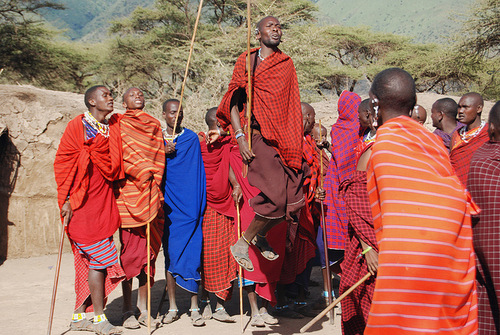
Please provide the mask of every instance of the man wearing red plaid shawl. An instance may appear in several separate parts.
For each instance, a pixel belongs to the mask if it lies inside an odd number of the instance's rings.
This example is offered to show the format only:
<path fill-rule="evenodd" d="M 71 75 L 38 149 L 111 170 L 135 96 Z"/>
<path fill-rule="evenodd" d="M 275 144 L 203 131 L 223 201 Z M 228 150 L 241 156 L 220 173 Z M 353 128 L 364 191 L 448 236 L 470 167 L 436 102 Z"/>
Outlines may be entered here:
<path fill-rule="evenodd" d="M 490 141 L 477 150 L 471 161 L 468 179 L 468 187 L 475 202 L 481 209 L 477 220 L 473 227 L 473 236 L 474 248 L 477 257 L 476 274 L 478 293 L 478 316 L 479 334 L 487 335 L 500 333 L 500 259 L 498 251 L 498 246 L 500 238 L 500 227 L 498 221 L 500 214 L 500 181 L 499 177 L 500 171 L 500 100 L 492 108 L 489 115 L 489 129 Z"/>
<path fill-rule="evenodd" d="M 339 294 L 343 293 L 362 278 L 368 270 L 375 275 L 378 264 L 378 249 L 367 188 L 366 168 L 371 152 L 371 147 L 374 143 L 376 123 L 369 107 L 369 99 L 362 101 L 358 109 L 359 121 L 361 127 L 360 136 L 356 149 L 357 168 L 350 177 L 341 183 L 339 189 L 341 197 L 345 200 L 348 222 L 348 234 L 344 259 L 341 266 L 342 272 L 339 289 Z M 363 334 L 370 310 L 375 284 L 375 277 L 373 276 L 358 287 L 342 300 L 342 331 L 344 335 Z M 368 252 L 360 256 L 364 250 Z"/>
<path fill-rule="evenodd" d="M 467 186 L 467 178 L 471 159 L 475 151 L 488 141 L 488 124 L 481 120 L 481 115 L 484 104 L 482 96 L 474 92 L 463 95 L 458 104 L 458 113 L 457 120 L 465 125 L 453 133 L 451 143 L 450 161 L 463 186 Z"/>
<path fill-rule="evenodd" d="M 217 116 L 221 125 L 225 129 L 232 128 L 244 162 L 248 167 L 248 180 L 251 185 L 259 189 L 260 193 L 249 201 L 256 214 L 251 224 L 236 244 L 231 247 L 231 251 L 237 262 L 248 271 L 253 271 L 253 266 L 248 255 L 249 245 L 253 243 L 267 260 L 275 260 L 280 256 L 272 250 L 265 237 L 270 229 L 285 219 L 296 220 L 295 213 L 305 204 L 302 189 L 302 162 L 303 128 L 297 77 L 292 59 L 278 49 L 282 34 L 281 25 L 275 17 L 266 17 L 257 24 L 256 37 L 260 42 L 260 48 L 251 50 L 252 94 L 252 113 L 251 120 L 244 119 L 247 84 L 246 52 L 240 55 L 236 63 L 228 90 L 218 109 Z M 251 124 L 251 134 L 245 134 L 243 128 L 247 121 Z M 252 146 L 251 151 L 245 136 L 252 136 Z"/>

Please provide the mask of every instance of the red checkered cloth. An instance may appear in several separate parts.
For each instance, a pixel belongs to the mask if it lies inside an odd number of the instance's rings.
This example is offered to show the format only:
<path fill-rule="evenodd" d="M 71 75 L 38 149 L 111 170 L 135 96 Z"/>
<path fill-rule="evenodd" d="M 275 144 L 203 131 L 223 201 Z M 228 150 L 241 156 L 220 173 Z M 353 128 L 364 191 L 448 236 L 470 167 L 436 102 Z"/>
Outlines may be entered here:
<path fill-rule="evenodd" d="M 332 155 L 325 180 L 324 187 L 326 191 L 326 197 L 325 201 L 326 209 L 325 226 L 326 224 L 327 246 L 331 249 L 344 249 L 347 229 L 347 216 L 343 199 L 338 194 L 338 187 L 343 180 L 349 178 L 356 167 L 356 163 L 355 148 L 359 140 L 359 134 L 358 107 L 361 101 L 360 96 L 352 92 L 344 91 L 339 98 L 338 105 L 339 116 L 337 122 L 333 125 L 331 130 L 332 150 Z"/>
<path fill-rule="evenodd" d="M 461 129 L 458 130 L 453 133 L 451 145 L 450 160 L 456 174 L 463 185 L 466 186 L 470 163 L 472 157 L 475 151 L 477 150 L 485 143 L 489 140 L 488 131 L 488 124 L 486 124 L 480 132 L 479 134 L 472 138 L 467 142 L 463 141 L 459 133 Z M 476 130 L 478 128 L 475 128 L 466 133 L 466 136 Z"/>
<path fill-rule="evenodd" d="M 215 143 L 207 145 L 205 140 L 206 136 L 202 131 L 198 135 L 203 139 L 200 143 L 201 151 L 206 174 L 207 194 L 207 204 L 219 213 L 230 217 L 234 218 L 236 214 L 234 202 L 232 195 L 232 187 L 229 181 L 230 153 L 232 146 L 230 136 L 220 137 Z"/>
<path fill-rule="evenodd" d="M 306 176 L 304 183 L 306 194 L 305 192 L 307 202 L 309 203 L 314 200 L 315 192 L 316 188 L 318 185 L 318 177 L 320 173 L 320 167 L 319 156 L 315 142 L 310 135 L 305 135 L 304 140 L 303 157 L 309 167 L 310 175 Z"/>
<path fill-rule="evenodd" d="M 348 228 L 348 242 L 347 242 L 343 261 L 341 265 L 342 273 L 339 290 L 340 295 L 361 279 L 368 272 L 366 263 L 364 257 L 357 258 L 363 250 L 362 246 L 359 239 L 366 243 L 378 252 L 377 242 L 374 229 L 371 209 L 367 191 L 366 171 L 354 171 L 351 178 L 344 180 L 340 186 L 341 195 L 344 199 L 346 204 L 346 209 L 349 221 Z M 342 324 L 343 334 L 363 334 L 365 326 L 367 321 L 375 286 L 375 278 L 371 277 L 342 300 Z"/>
<path fill-rule="evenodd" d="M 471 160 L 468 181 L 468 187 L 475 202 L 481 209 L 479 220 L 473 227 L 473 238 L 477 261 L 478 302 L 479 306 L 479 334 L 496 334 L 500 333 L 500 231 L 499 219 L 500 215 L 500 142 L 489 141 L 476 151 Z"/>
<path fill-rule="evenodd" d="M 88 282 L 89 261 L 85 256 L 80 253 L 73 243 L 71 243 L 74 257 L 75 275 L 75 289 L 76 297 L 75 310 L 82 306 L 90 296 L 90 290 Z M 105 280 L 105 302 L 110 293 L 115 289 L 118 284 L 126 278 L 124 271 L 118 263 L 106 268 L 107 274 Z M 90 298 L 90 306 L 87 306 L 85 312 L 93 312 L 93 306 Z"/>
<path fill-rule="evenodd" d="M 202 280 L 204 288 L 208 291 L 216 294 L 216 296 L 224 300 L 230 299 L 232 292 L 232 281 L 237 278 L 237 265 L 228 248 L 236 242 L 236 234 L 234 234 L 234 221 L 230 218 L 218 213 L 207 204 L 207 207 L 203 219 L 202 227 L 203 235 L 202 266 Z"/>
<path fill-rule="evenodd" d="M 290 57 L 278 50 L 258 65 L 253 76 L 252 99 L 252 113 L 260 126 L 261 133 L 268 143 L 278 151 L 285 165 L 291 168 L 300 169 L 302 157 L 303 125 L 298 83 L 295 68 Z M 247 88 L 246 58 L 247 53 L 243 52 L 237 60 L 228 90 L 218 108 L 217 115 L 219 122 L 224 129 L 228 131 L 230 123 L 230 102 L 234 92 L 240 88 Z M 245 107 L 239 112 L 242 126 L 246 124 L 245 113 Z M 250 51 L 255 54 L 258 48 Z"/>

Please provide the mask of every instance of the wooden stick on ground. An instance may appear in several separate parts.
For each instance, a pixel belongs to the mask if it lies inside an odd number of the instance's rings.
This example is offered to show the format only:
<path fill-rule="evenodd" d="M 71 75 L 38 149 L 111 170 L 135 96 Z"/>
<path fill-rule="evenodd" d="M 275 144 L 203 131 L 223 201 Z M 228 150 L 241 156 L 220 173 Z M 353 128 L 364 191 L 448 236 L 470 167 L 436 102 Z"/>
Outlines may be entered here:
<path fill-rule="evenodd" d="M 189 67 L 194 47 L 194 43 L 201 13 L 202 8 L 203 4 L 203 0 L 200 0 L 199 6 L 192 37 L 191 41 L 189 54 L 185 70 L 183 81 L 181 88 L 181 94 L 179 100 L 179 105 L 177 114 L 175 120 L 173 130 L 173 136 L 175 136 L 178 121 L 179 111 L 181 110 L 182 106 L 184 92 L 189 70 Z"/>
<path fill-rule="evenodd" d="M 300 333 L 303 333 L 307 331 L 310 327 L 324 316 L 346 297 L 348 295 L 364 282 L 372 275 L 368 272 L 365 276 L 352 286 L 326 308 L 318 315 L 303 327 L 300 329 Z"/>
<path fill-rule="evenodd" d="M 252 89 L 251 66 L 250 44 L 251 34 L 251 0 L 247 0 L 247 57 L 246 61 L 247 67 L 247 92 L 246 111 L 247 127 L 247 131 L 249 150 L 252 151 L 251 126 L 251 121 L 252 99 Z M 243 165 L 243 177 L 246 178 L 248 171 L 248 164 Z"/>
<path fill-rule="evenodd" d="M 50 335 L 51 331 L 52 324 L 55 305 L 56 296 L 57 292 L 58 281 L 60 270 L 62 255 L 64 240 L 65 228 L 68 223 L 68 215 L 65 215 L 63 222 L 63 226 L 61 231 L 59 248 L 57 260 L 56 265 L 52 295 L 49 317 L 48 329 L 47 334 Z"/>
<path fill-rule="evenodd" d="M 239 285 L 239 294 L 240 312 L 241 330 L 242 334 L 244 332 L 243 313 L 243 291 L 242 272 L 242 268 L 240 264 L 239 267 L 238 273 Z M 241 236 L 241 227 L 240 212 L 239 203 L 236 203 L 237 215 L 237 220 L 238 238 L 242 237 Z"/>
<path fill-rule="evenodd" d="M 146 230 L 147 244 L 147 310 L 148 316 L 147 320 L 148 324 L 148 334 L 151 334 L 151 294 L 150 277 L 151 273 L 150 264 L 150 241 L 150 222 L 148 221 Z"/>
<path fill-rule="evenodd" d="M 325 224 L 325 217 L 324 210 L 323 201 L 320 202 L 321 212 L 321 221 L 323 237 L 324 244 L 325 262 L 327 281 L 326 283 L 327 291 L 328 304 L 331 304 L 333 300 L 332 294 L 330 265 L 328 251 L 328 242 Z M 322 155 L 323 153 L 321 149 L 319 158 L 320 166 L 320 187 L 323 188 L 324 181 L 323 178 L 323 159 Z M 334 324 L 335 316 L 333 309 L 329 314 L 330 324 Z M 322 136 L 322 131 L 321 120 L 319 120 L 320 143 L 324 142 L 323 141 Z"/>

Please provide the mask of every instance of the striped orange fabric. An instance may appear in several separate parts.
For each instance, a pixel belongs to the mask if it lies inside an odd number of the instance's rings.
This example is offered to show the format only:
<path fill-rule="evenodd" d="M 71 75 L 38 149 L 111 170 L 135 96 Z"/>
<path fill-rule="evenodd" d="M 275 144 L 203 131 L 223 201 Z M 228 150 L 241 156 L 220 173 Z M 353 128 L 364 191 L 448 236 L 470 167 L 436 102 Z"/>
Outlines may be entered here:
<path fill-rule="evenodd" d="M 151 247 L 156 255 L 159 249 L 163 232 L 163 195 L 161 189 L 161 184 L 165 167 L 165 155 L 163 137 L 160 122 L 153 117 L 141 110 L 128 110 L 120 120 L 120 129 L 122 141 L 124 168 L 126 178 L 118 182 L 118 191 L 117 204 L 122 222 L 121 228 L 130 228 L 143 226 L 150 222 L 156 223 L 151 225 Z M 155 220 L 156 216 L 161 216 L 161 220 Z"/>
<path fill-rule="evenodd" d="M 407 116 L 400 116 L 385 123 L 379 128 L 368 167 L 368 190 L 379 249 L 379 265 L 375 291 L 365 334 L 421 334 L 425 333 L 468 334 L 477 333 L 477 298 L 475 282 L 475 265 L 470 218 L 471 206 L 469 196 L 455 174 L 448 158 L 448 152 L 440 139 Z"/>

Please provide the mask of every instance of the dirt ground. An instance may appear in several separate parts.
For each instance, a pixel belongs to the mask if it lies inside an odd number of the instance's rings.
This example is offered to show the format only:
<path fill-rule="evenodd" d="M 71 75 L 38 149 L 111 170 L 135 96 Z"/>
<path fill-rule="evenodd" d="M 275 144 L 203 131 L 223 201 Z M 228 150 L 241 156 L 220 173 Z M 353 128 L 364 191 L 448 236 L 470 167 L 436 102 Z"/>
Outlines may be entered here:
<path fill-rule="evenodd" d="M 0 267 L 0 314 L 3 320 L 0 334 L 12 334 L 35 335 L 47 333 L 50 306 L 57 254 L 37 257 L 7 260 Z M 238 291 L 234 292 L 232 299 L 226 308 L 229 314 L 236 316 L 237 322 L 232 324 L 221 323 L 214 320 L 208 320 L 205 326 L 197 328 L 192 326 L 188 315 L 189 303 L 189 294 L 177 287 L 178 306 L 182 317 L 173 323 L 162 327 L 153 332 L 157 335 L 166 334 L 172 335 L 181 334 L 241 334 L 241 323 L 239 313 L 239 304 Z M 92 334 L 88 332 L 74 332 L 68 331 L 68 326 L 74 306 L 75 296 L 73 287 L 74 279 L 73 257 L 72 253 L 63 253 L 52 330 L 52 334 Z M 263 335 L 280 334 L 298 334 L 300 328 L 312 319 L 306 318 L 295 320 L 282 318 L 279 325 L 257 328 L 247 325 L 250 319 L 250 309 L 244 292 L 244 309 L 246 313 L 242 319 L 245 326 L 245 334 Z M 121 325 L 121 311 L 122 301 L 121 288 L 119 285 L 110 295 L 105 312 L 111 323 L 115 325 Z M 161 252 L 157 264 L 156 282 L 152 290 L 152 310 L 156 313 L 165 283 L 164 270 L 164 261 Z M 329 324 L 329 319 L 325 317 L 313 326 L 307 333 L 337 335 L 341 335 L 340 315 L 336 315 L 334 325 Z M 124 335 L 134 335 L 147 334 L 147 328 L 143 327 L 138 330 L 124 330 Z M 317 287 L 311 287 L 310 302 L 320 296 L 321 289 Z M 311 276 L 314 281 L 321 283 L 321 274 L 319 268 L 315 267 Z M 135 301 L 137 292 L 137 282 L 134 281 L 133 301 Z M 162 312 L 166 313 L 168 306 L 168 301 L 162 306 Z M 212 306 L 215 306 L 215 298 L 212 296 Z"/>

